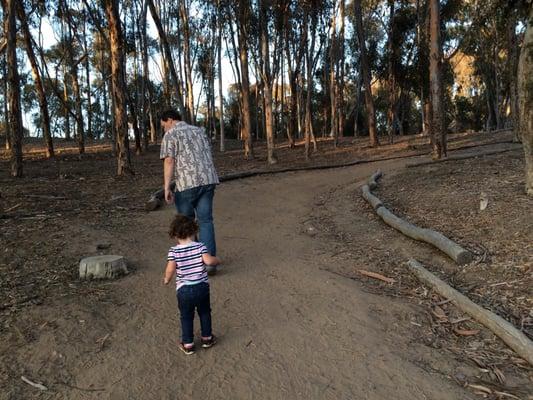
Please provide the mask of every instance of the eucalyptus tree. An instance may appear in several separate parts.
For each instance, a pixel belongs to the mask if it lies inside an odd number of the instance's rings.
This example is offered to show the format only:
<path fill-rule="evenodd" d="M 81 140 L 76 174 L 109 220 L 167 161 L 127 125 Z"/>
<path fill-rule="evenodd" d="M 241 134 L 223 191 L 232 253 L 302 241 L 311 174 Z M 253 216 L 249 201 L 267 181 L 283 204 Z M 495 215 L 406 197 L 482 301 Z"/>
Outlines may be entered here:
<path fill-rule="evenodd" d="M 303 28 L 306 46 L 304 54 L 306 73 L 305 121 L 305 133 L 304 137 L 305 141 L 305 158 L 308 159 L 310 155 L 310 145 L 312 140 L 313 146 L 313 151 L 317 152 L 317 144 L 313 127 L 312 104 L 312 99 L 314 91 L 314 74 L 317 63 L 322 51 L 322 48 L 328 24 L 327 19 L 328 2 L 313 0 L 305 0 L 300 3 L 303 9 Z M 320 33 L 318 48 L 316 47 L 317 41 L 317 33 Z"/>
<path fill-rule="evenodd" d="M 5 149 L 10 150 L 9 120 L 7 100 L 7 64 L 5 61 L 5 56 L 0 59 L 0 66 L 2 73 L 2 77 L 0 81 L 2 84 L 2 102 L 3 118 L 0 122 L 0 131 L 4 137 L 5 141 Z"/>
<path fill-rule="evenodd" d="M 533 6 L 530 6 L 529 13 L 527 20 L 527 26 L 521 51 L 518 72 L 518 90 L 519 98 L 518 102 L 520 115 L 520 123 L 519 123 L 525 156 L 525 188 L 528 195 L 533 196 L 533 77 L 531 73 L 533 69 Z"/>
<path fill-rule="evenodd" d="M 159 36 L 161 42 L 161 46 L 167 62 L 174 87 L 176 100 L 177 99 L 179 111 L 186 121 L 190 122 L 188 110 L 186 110 L 183 99 L 182 81 L 178 75 L 178 72 L 174 63 L 172 53 L 167 34 L 164 28 L 159 14 L 156 8 L 153 0 L 146 0 L 153 20 L 156 26 Z"/>
<path fill-rule="evenodd" d="M 330 121 L 329 134 L 334 140 L 334 146 L 336 146 L 338 137 L 343 135 L 344 119 L 344 89 L 345 71 L 344 67 L 345 63 L 345 45 L 344 41 L 345 27 L 345 0 L 334 0 L 331 6 L 331 12 L 330 35 L 327 58 L 324 53 L 324 72 L 327 76 L 323 83 L 328 86 L 329 110 Z"/>
<path fill-rule="evenodd" d="M 218 76 L 219 104 L 219 119 L 220 133 L 219 137 L 220 143 L 220 151 L 223 152 L 225 151 L 225 134 L 224 111 L 224 99 L 223 95 L 222 74 L 222 50 L 223 20 L 223 8 L 221 0 L 217 0 L 217 54 Z"/>
<path fill-rule="evenodd" d="M 306 33 L 302 30 L 303 20 L 303 10 L 294 3 L 290 1 L 286 1 L 280 10 L 283 14 L 284 48 L 287 65 L 288 82 L 290 90 L 290 100 L 288 106 L 288 114 L 287 135 L 289 143 L 289 147 L 294 147 L 294 136 L 300 137 L 302 124 L 299 101 L 301 92 L 298 83 L 300 77 L 302 73 L 305 48 L 305 44 Z"/>
<path fill-rule="evenodd" d="M 145 132 L 145 147 L 147 147 L 148 136 L 146 132 L 149 124 L 150 136 L 150 142 L 155 143 L 157 139 L 156 120 L 153 103 L 154 95 L 152 85 L 149 78 L 150 74 L 148 59 L 152 47 L 151 40 L 147 33 L 147 20 L 148 2 L 145 0 L 141 0 L 140 8 L 141 12 L 140 18 L 138 20 L 139 27 L 138 28 L 141 49 L 142 69 L 143 73 L 142 77 L 141 96 L 143 102 L 142 125 L 143 129 Z"/>
<path fill-rule="evenodd" d="M 204 113 L 206 117 L 204 122 L 206 130 L 210 137 L 216 138 L 215 109 L 215 88 L 216 66 L 217 64 L 215 55 L 218 48 L 218 41 L 217 37 L 218 27 L 217 17 L 218 11 L 215 4 L 208 2 L 202 7 L 200 19 L 204 21 L 210 22 L 194 28 L 197 45 L 195 49 L 196 68 L 201 77 L 201 87 L 203 91 L 205 99 L 205 108 Z M 196 20 L 191 22 L 195 24 Z"/>
<path fill-rule="evenodd" d="M 510 117 L 511 123 L 514 129 L 514 138 L 516 142 L 521 141 L 519 125 L 518 90 L 518 82 L 517 82 L 519 54 L 519 42 L 516 31 L 517 27 L 518 17 L 517 18 L 518 11 L 511 5 L 508 11 L 507 36 L 507 63 L 509 87 L 510 107 Z"/>
<path fill-rule="evenodd" d="M 2 0 L 4 19 L 4 31 L 7 41 L 6 53 L 7 57 L 7 71 L 8 85 L 7 90 L 8 114 L 9 118 L 8 121 L 10 134 L 9 138 L 11 146 L 11 175 L 15 177 L 23 177 L 22 143 L 23 131 L 20 88 L 20 80 L 18 70 L 18 64 L 16 50 L 16 37 L 17 29 L 16 24 L 17 0 Z"/>
<path fill-rule="evenodd" d="M 405 108 L 409 108 L 410 99 L 409 92 L 419 97 L 418 85 L 424 82 L 417 76 L 415 58 L 417 44 L 416 40 L 417 8 L 408 1 L 396 1 L 387 0 L 388 15 L 387 30 L 387 46 L 383 54 L 383 78 L 386 83 L 387 91 L 387 129 L 390 143 L 394 142 L 394 135 L 403 133 L 406 117 Z"/>
<path fill-rule="evenodd" d="M 274 147 L 274 135 L 273 100 L 272 91 L 276 73 L 272 69 L 270 60 L 273 58 L 273 67 L 278 65 L 277 58 L 279 54 L 277 45 L 280 41 L 276 41 L 273 52 L 273 57 L 270 56 L 271 48 L 271 40 L 270 35 L 272 16 L 272 7 L 273 5 L 271 0 L 260 0 L 259 9 L 260 42 L 261 52 L 261 77 L 264 96 L 264 116 L 266 132 L 267 146 L 267 163 L 272 164 L 277 163 Z"/>
<path fill-rule="evenodd" d="M 47 95 L 42 80 L 42 76 L 36 55 L 34 49 L 34 44 L 35 42 L 30 31 L 26 11 L 22 2 L 19 2 L 17 8 L 17 12 L 20 23 L 27 55 L 31 66 L 39 106 L 41 126 L 45 143 L 45 153 L 47 158 L 50 158 L 54 156 L 54 148 L 50 126 L 50 117 L 48 108 Z"/>
<path fill-rule="evenodd" d="M 2 92 L 3 100 L 2 98 L 3 119 L 2 123 L 3 133 L 5 137 L 5 147 L 8 152 L 11 148 L 9 126 L 8 97 L 8 91 L 7 56 L 5 50 L 7 46 L 7 41 L 3 40 L 0 45 L 0 61 L 1 69 L 2 73 L 0 77 L 0 81 L 2 82 Z M 7 36 L 5 29 L 7 26 L 5 16 L 6 11 L 4 6 L 5 4 L 4 0 L 0 0 L 2 1 L 2 37 L 6 38 Z"/>
<path fill-rule="evenodd" d="M 82 108 L 81 90 L 79 80 L 79 72 L 78 68 L 80 64 L 88 55 L 83 52 L 82 42 L 77 28 L 81 25 L 78 11 L 66 0 L 60 0 L 58 6 L 56 17 L 61 22 L 63 35 L 61 44 L 64 58 L 64 64 L 69 76 L 74 99 L 76 130 L 76 134 L 78 145 L 79 154 L 85 153 L 85 138 Z"/>
<path fill-rule="evenodd" d="M 183 68 L 186 87 L 186 106 L 185 104 L 186 113 L 190 122 L 194 124 L 196 118 L 194 100 L 193 77 L 193 48 L 193 33 L 191 29 L 192 19 L 190 13 L 190 0 L 179 0 L 179 15 L 180 25 L 178 31 L 178 35 L 182 35 L 180 42 L 183 47 L 184 48 L 177 50 L 182 52 L 183 56 Z"/>
<path fill-rule="evenodd" d="M 354 0 L 353 3 L 358 45 L 360 55 L 361 71 L 363 79 L 366 110 L 369 134 L 370 141 L 370 145 L 374 147 L 379 145 L 376 126 L 376 119 L 374 103 L 371 87 L 371 72 L 367 52 L 365 34 L 363 23 L 361 0 Z"/>
<path fill-rule="evenodd" d="M 111 60 L 111 84 L 113 101 L 114 121 L 114 136 L 116 137 L 117 149 L 117 175 L 123 175 L 126 173 L 133 173 L 130 157 L 128 133 L 126 88 L 124 55 L 123 50 L 124 42 L 119 11 L 118 0 L 105 0 L 104 4 L 109 30 L 109 37 Z"/>
<path fill-rule="evenodd" d="M 430 135 L 432 146 L 432 155 L 433 159 L 439 159 L 447 156 L 447 138 L 442 80 L 442 46 L 441 37 L 440 0 L 430 0 L 430 66 L 431 110 L 431 122 Z"/>
<path fill-rule="evenodd" d="M 251 5 L 249 0 L 238 0 L 235 4 L 237 17 L 236 21 L 237 27 L 238 51 L 240 68 L 241 110 L 242 121 L 241 124 L 241 137 L 244 143 L 244 158 L 249 159 L 253 158 L 252 130 L 251 123 L 250 100 L 249 65 L 248 63 L 249 53 L 248 51 L 250 35 L 251 21 Z"/>

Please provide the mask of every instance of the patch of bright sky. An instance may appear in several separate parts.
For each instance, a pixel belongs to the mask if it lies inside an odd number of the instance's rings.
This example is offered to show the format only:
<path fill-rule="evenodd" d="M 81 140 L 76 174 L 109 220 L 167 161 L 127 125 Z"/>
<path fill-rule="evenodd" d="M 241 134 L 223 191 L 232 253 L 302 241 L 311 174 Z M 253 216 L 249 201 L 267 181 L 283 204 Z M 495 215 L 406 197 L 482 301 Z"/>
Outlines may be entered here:
<path fill-rule="evenodd" d="M 229 86 L 235 82 L 235 77 L 230 62 L 224 55 L 224 43 L 223 41 L 222 64 L 222 84 L 224 96 L 227 96 Z M 55 32 L 49 20 L 45 18 L 42 25 L 42 30 L 43 48 L 48 49 L 57 43 L 58 32 Z M 149 60 L 150 79 L 155 82 L 162 82 L 162 77 L 161 58 L 159 53 L 155 53 Z M 193 88 L 194 92 L 195 104 L 198 104 L 198 99 L 201 102 L 205 101 L 204 95 L 202 94 L 201 81 L 200 77 L 195 74 L 196 78 Z M 148 13 L 148 35 L 159 41 L 159 36 L 152 19 Z M 218 82 L 215 82 L 215 87 L 216 105 L 218 108 Z M 30 123 L 28 113 L 26 113 L 26 124 Z M 38 32 L 33 32 L 35 38 L 37 38 Z"/>

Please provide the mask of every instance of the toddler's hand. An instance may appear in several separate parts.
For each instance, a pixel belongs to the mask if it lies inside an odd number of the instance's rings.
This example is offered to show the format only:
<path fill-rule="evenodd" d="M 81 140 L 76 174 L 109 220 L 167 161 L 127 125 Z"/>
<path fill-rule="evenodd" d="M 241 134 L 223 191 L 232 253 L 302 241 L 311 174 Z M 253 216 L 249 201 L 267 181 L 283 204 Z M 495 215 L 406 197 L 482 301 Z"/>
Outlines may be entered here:
<path fill-rule="evenodd" d="M 166 285 L 171 281 L 165 277 L 163 279 L 163 284 Z"/>

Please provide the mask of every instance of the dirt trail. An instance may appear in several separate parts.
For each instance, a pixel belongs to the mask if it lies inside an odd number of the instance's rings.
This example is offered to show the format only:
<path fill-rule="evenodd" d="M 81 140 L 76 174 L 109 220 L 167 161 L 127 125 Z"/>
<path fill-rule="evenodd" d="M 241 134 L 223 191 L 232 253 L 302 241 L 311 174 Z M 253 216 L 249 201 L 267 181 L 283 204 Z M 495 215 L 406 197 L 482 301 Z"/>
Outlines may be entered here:
<path fill-rule="evenodd" d="M 22 356 L 44 366 L 31 372 L 36 377 L 47 372 L 61 379 L 61 371 L 68 371 L 68 385 L 52 384 L 53 391 L 42 392 L 39 398 L 68 399 L 337 399 L 463 399 L 472 397 L 433 367 L 450 361 L 434 350 L 413 344 L 409 321 L 415 307 L 403 300 L 374 295 L 364 291 L 359 283 L 325 271 L 330 262 L 338 262 L 333 246 L 329 253 L 318 240 L 305 234 L 302 223 L 314 209 L 316 196 L 335 187 L 353 185 L 367 177 L 378 167 L 391 172 L 405 165 L 405 159 L 385 163 L 360 165 L 348 168 L 267 176 L 225 183 L 218 188 L 215 200 L 215 216 L 219 254 L 224 259 L 224 267 L 211 281 L 214 330 L 221 340 L 213 349 L 186 356 L 177 349 L 179 326 L 174 289 L 160 284 L 165 256 L 170 243 L 165 232 L 174 210 L 170 207 L 144 215 L 122 240 L 129 244 L 133 254 L 124 254 L 138 267 L 135 274 L 111 284 L 120 303 L 103 305 L 88 304 L 85 311 L 68 304 L 57 317 L 56 327 L 67 336 L 62 340 L 59 334 L 43 333 L 32 347 L 42 349 L 38 355 L 30 349 Z M 90 343 L 95 350 L 88 351 L 72 340 L 76 333 L 80 342 Z"/>

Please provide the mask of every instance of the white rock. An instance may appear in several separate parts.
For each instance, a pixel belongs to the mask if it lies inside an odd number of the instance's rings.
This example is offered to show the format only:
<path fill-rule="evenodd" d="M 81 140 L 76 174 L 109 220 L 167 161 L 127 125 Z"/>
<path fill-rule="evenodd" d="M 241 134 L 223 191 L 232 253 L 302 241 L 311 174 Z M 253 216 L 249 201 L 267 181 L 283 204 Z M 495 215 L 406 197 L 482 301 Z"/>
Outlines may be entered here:
<path fill-rule="evenodd" d="M 129 272 L 127 268 L 126 262 L 123 256 L 115 255 L 100 255 L 98 256 L 86 257 L 81 260 L 79 266 L 79 273 L 80 279 L 112 279 L 126 274 Z"/>

